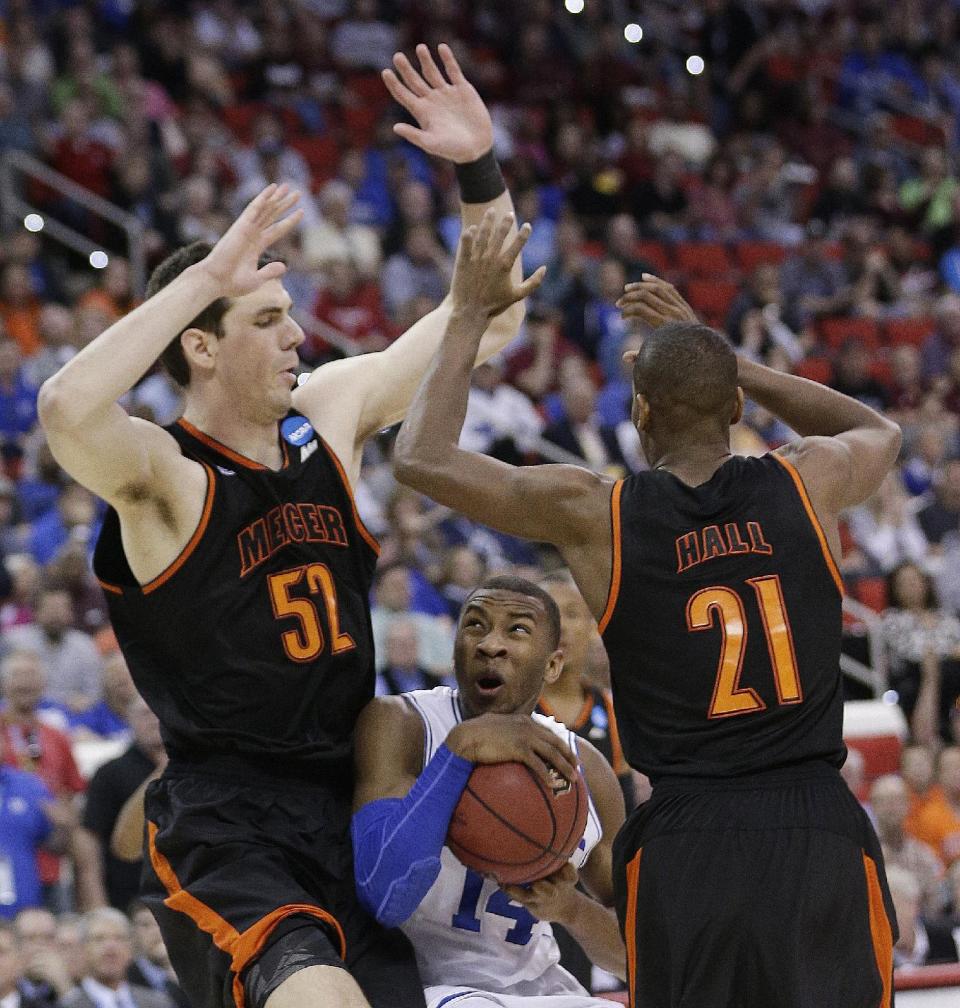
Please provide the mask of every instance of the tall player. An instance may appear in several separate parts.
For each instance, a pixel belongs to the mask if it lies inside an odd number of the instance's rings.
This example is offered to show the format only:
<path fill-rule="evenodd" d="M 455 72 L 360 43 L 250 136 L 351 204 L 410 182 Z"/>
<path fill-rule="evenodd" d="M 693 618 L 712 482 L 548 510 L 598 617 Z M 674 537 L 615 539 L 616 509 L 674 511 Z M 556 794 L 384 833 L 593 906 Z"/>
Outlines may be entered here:
<path fill-rule="evenodd" d="M 194 1007 L 289 1008 L 422 1005 L 422 992 L 407 941 L 380 928 L 359 907 L 353 886 L 348 829 L 352 788 L 352 736 L 356 717 L 375 691 L 368 594 L 378 547 L 357 516 L 352 494 L 366 437 L 401 418 L 451 315 L 449 299 L 381 353 L 331 363 L 292 392 L 302 331 L 289 315 L 291 301 L 280 280 L 285 267 L 263 253 L 297 224 L 296 194 L 271 186 L 256 197 L 213 249 L 194 244 L 157 267 L 144 304 L 103 333 L 43 387 L 39 409 L 53 452 L 65 469 L 112 505 L 94 558 L 119 639 L 138 689 L 159 717 L 171 763 L 147 794 L 148 847 L 144 896 L 157 917 L 182 985 Z M 420 124 L 396 126 L 397 134 L 456 163 L 467 225 L 491 206 L 506 212 L 512 205 L 493 157 L 491 117 L 446 46 L 439 47 L 445 77 L 424 45 L 419 47 L 420 73 L 399 53 L 384 83 Z M 185 416 L 167 430 L 129 417 L 116 402 L 160 357 L 185 389 Z M 492 323 L 480 357 L 502 347 L 516 331 L 523 313 L 517 307 Z M 520 270 L 504 280 L 513 291 Z"/>
<path fill-rule="evenodd" d="M 512 267 L 512 245 L 503 250 L 504 228 L 486 219 L 478 232 L 465 233 L 452 286 L 454 309 L 442 347 L 419 390 L 397 442 L 396 467 L 400 479 L 453 508 L 511 534 L 557 545 L 597 620 L 610 658 L 616 714 L 627 761 L 654 781 L 653 797 L 632 815 L 615 846 L 617 901 L 626 942 L 632 1004 L 653 1008 L 693 1005 L 798 1008 L 873 1008 L 890 1003 L 894 920 L 876 835 L 837 771 L 843 760 L 840 655 L 842 586 L 834 558 L 839 552 L 837 515 L 872 494 L 892 465 L 900 444 L 899 427 L 865 406 L 828 388 L 738 358 L 722 335 L 701 324 L 671 286 L 651 277 L 629 288 L 621 303 L 625 313 L 658 325 L 633 360 L 633 416 L 651 471 L 614 482 L 568 465 L 519 468 L 457 448 L 473 356 L 488 319 L 503 307 L 500 277 Z M 764 458 L 735 457 L 730 452 L 729 428 L 740 419 L 745 393 L 803 436 Z"/>
<path fill-rule="evenodd" d="M 559 963 L 560 953 L 548 922 L 561 920 L 598 964 L 625 977 L 625 953 L 612 906 L 612 839 L 624 821 L 623 801 L 615 776 L 599 751 L 557 722 L 533 711 L 542 687 L 561 672 L 560 617 L 555 601 L 541 587 L 517 577 L 491 578 L 470 594 L 461 611 L 455 645 L 456 691 L 444 686 L 373 700 L 358 720 L 356 813 L 352 825 L 358 888 L 366 905 L 385 925 L 401 925 L 414 944 L 429 1008 L 455 1003 L 459 1008 L 595 1008 L 610 1004 L 593 998 Z M 569 777 L 575 770 L 579 755 L 591 798 L 586 830 L 572 860 L 596 900 L 575 888 L 577 873 L 571 864 L 529 887 L 501 887 L 464 866 L 444 843 L 451 816 L 474 765 L 519 760 L 545 776 L 545 759 Z"/>

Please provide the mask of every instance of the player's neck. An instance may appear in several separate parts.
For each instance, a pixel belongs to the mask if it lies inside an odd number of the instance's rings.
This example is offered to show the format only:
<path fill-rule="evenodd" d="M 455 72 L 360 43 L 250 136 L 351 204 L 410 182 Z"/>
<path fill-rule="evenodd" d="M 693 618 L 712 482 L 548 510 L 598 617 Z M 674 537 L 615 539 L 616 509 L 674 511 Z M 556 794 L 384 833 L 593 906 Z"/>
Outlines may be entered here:
<path fill-rule="evenodd" d="M 574 675 L 563 674 L 557 682 L 548 686 L 543 690 L 542 699 L 546 702 L 546 706 L 562 721 L 566 724 L 576 720 L 583 705 L 584 699 L 584 691 L 580 677 L 578 673 Z"/>
<path fill-rule="evenodd" d="M 709 480 L 713 475 L 731 456 L 729 443 L 716 438 L 699 443 L 686 440 L 680 443 L 658 445 L 658 450 L 651 460 L 651 468 L 670 472 L 687 485 L 695 487 Z"/>
<path fill-rule="evenodd" d="M 207 435 L 244 457 L 272 469 L 279 469 L 283 463 L 283 455 L 279 444 L 277 421 L 244 416 L 235 403 L 204 401 L 187 396 L 183 419 Z"/>

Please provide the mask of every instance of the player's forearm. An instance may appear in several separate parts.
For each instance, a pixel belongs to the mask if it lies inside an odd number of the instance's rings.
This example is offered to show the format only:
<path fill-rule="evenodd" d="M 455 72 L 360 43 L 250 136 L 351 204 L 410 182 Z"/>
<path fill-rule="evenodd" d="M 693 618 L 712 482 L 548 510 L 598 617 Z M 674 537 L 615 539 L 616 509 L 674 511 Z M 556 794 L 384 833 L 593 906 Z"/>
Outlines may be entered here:
<path fill-rule="evenodd" d="M 39 407 L 41 421 L 46 428 L 67 429 L 81 424 L 85 418 L 99 413 L 111 406 L 135 385 L 155 362 L 174 337 L 217 297 L 217 291 L 206 272 L 199 264 L 185 270 L 172 282 L 129 314 L 111 326 L 86 347 L 45 383 L 40 392 Z"/>
<path fill-rule="evenodd" d="M 456 449 L 466 414 L 471 371 L 487 320 L 483 314 L 466 309 L 455 308 L 449 318 L 442 344 L 429 366 L 396 441 L 394 456 L 395 473 L 398 479 L 429 495 L 436 479 L 449 477 L 449 463 Z"/>
<path fill-rule="evenodd" d="M 739 370 L 738 380 L 746 395 L 786 423 L 801 436 L 833 436 L 857 429 L 868 428 L 897 430 L 896 425 L 869 407 L 855 399 L 813 381 L 780 372 L 738 356 Z"/>
<path fill-rule="evenodd" d="M 562 925 L 576 940 L 593 963 L 622 980 L 626 980 L 626 961 L 625 948 L 616 917 L 615 912 L 578 890 L 574 889 L 569 908 L 556 922 Z"/>

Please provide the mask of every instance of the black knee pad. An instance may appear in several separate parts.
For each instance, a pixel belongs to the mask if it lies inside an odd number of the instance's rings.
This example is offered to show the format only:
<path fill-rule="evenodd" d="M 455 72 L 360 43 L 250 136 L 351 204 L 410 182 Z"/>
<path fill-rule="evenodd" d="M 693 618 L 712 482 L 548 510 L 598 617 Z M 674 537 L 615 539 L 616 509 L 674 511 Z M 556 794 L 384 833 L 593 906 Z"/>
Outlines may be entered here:
<path fill-rule="evenodd" d="M 245 970 L 242 978 L 247 1008 L 263 1008 L 271 993 L 297 971 L 311 966 L 322 965 L 346 968 L 338 952 L 339 938 L 330 934 L 319 919 L 308 915 L 293 915 L 280 922 L 271 934 L 257 960 Z"/>

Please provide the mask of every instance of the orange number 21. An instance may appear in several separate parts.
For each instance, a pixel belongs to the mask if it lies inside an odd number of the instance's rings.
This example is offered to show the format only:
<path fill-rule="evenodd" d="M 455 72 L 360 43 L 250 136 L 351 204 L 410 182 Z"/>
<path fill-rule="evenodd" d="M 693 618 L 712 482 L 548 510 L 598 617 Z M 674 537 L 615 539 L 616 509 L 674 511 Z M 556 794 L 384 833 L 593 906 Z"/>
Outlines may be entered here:
<path fill-rule="evenodd" d="M 700 631 L 719 626 L 722 636 L 721 653 L 708 718 L 728 717 L 765 709 L 766 705 L 753 688 L 739 685 L 747 639 L 747 627 L 744 606 L 739 594 L 729 587 L 709 587 L 696 592 L 689 600 L 686 613 L 688 630 Z M 771 575 L 748 580 L 757 598 L 780 704 L 797 704 L 803 700 L 795 653 L 779 577 Z"/>
<path fill-rule="evenodd" d="M 321 595 L 328 620 L 331 639 L 331 654 L 338 654 L 356 647 L 349 634 L 340 631 L 337 597 L 332 573 L 324 563 L 312 563 L 272 574 L 267 579 L 273 611 L 276 618 L 295 617 L 300 626 L 283 632 L 281 638 L 287 656 L 297 662 L 311 661 L 320 655 L 326 644 L 316 604 L 309 598 L 291 596 L 290 590 L 303 583 L 311 596 Z"/>

